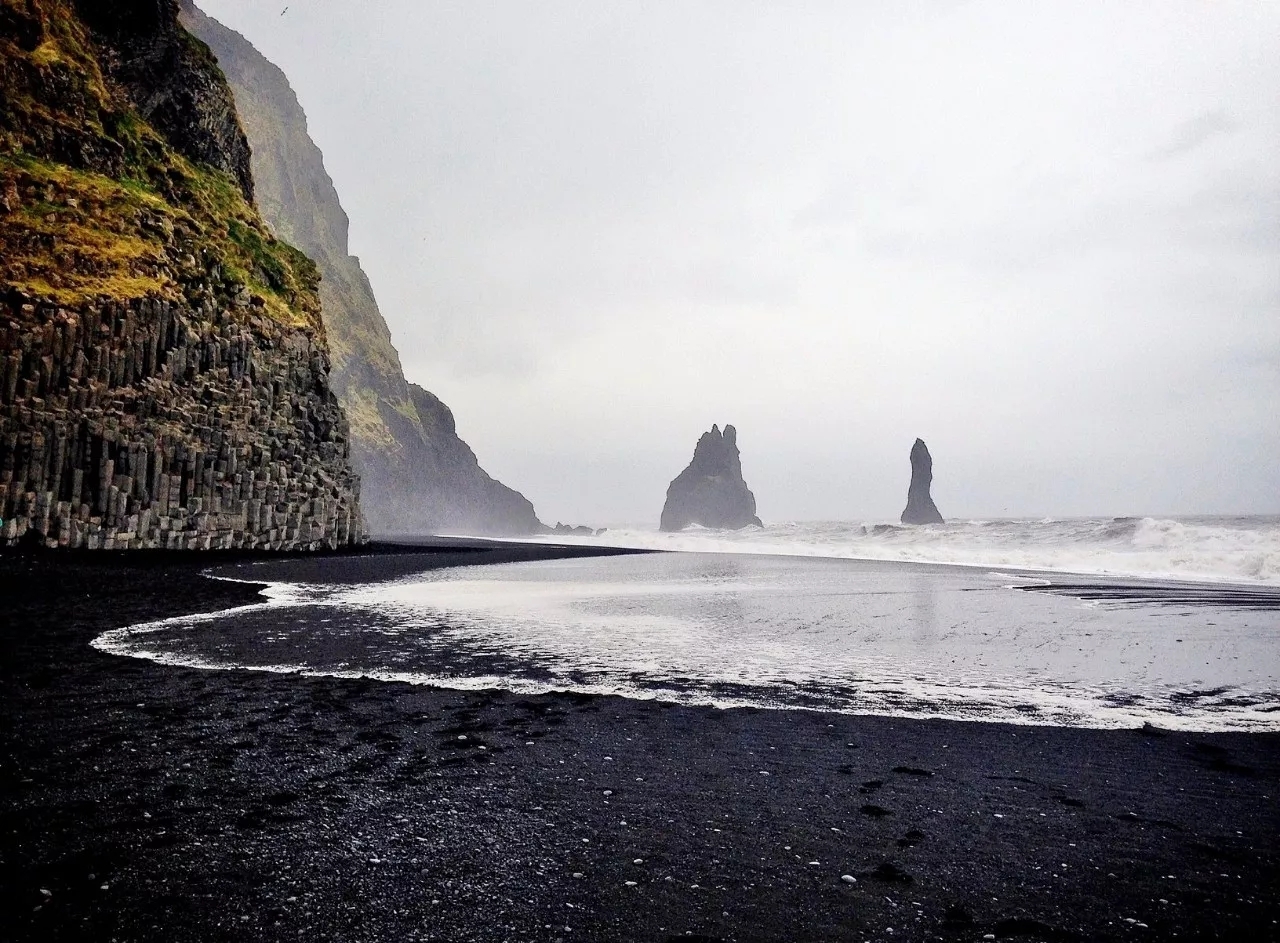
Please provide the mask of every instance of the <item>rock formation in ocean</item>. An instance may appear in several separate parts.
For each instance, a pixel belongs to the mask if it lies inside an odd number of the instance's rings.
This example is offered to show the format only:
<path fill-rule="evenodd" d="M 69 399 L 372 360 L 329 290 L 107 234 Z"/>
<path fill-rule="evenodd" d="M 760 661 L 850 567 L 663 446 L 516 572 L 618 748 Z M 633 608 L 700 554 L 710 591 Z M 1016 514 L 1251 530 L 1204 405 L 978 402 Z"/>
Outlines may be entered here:
<path fill-rule="evenodd" d="M 715 528 L 738 529 L 752 524 L 761 526 L 760 520 L 756 515 L 755 498 L 743 479 L 735 426 L 726 425 L 722 434 L 716 424 L 699 438 L 691 463 L 670 483 L 659 526 L 662 531 L 678 531 L 692 524 Z"/>
<path fill-rule="evenodd" d="M 903 524 L 920 524 L 945 523 L 930 494 L 932 478 L 932 459 L 924 441 L 917 437 L 910 452 L 911 474 L 907 504 L 900 519 Z"/>
<path fill-rule="evenodd" d="M 389 331 L 359 260 L 348 253 L 348 220 L 317 146 L 309 137 L 305 114 L 285 75 L 242 37 L 183 0 L 182 19 L 189 29 L 212 49 L 234 92 L 237 108 L 252 148 L 252 170 L 257 199 L 265 219 L 282 238 L 304 250 L 317 263 L 322 275 L 320 290 L 326 329 L 333 353 L 333 384 L 351 422 L 353 459 L 362 479 L 362 505 L 370 530 L 376 533 L 466 532 L 480 534 L 528 534 L 543 529 L 527 498 L 490 477 L 456 431 L 452 413 L 436 396 L 407 382 Z"/>
<path fill-rule="evenodd" d="M 0 0 L 0 543 L 99 548 L 336 548 L 362 539 L 358 480 L 350 465 L 347 422 L 329 382 L 329 359 L 314 263 L 270 232 L 253 204 L 248 149 L 228 87 L 209 50 L 179 26 L 177 0 Z"/>

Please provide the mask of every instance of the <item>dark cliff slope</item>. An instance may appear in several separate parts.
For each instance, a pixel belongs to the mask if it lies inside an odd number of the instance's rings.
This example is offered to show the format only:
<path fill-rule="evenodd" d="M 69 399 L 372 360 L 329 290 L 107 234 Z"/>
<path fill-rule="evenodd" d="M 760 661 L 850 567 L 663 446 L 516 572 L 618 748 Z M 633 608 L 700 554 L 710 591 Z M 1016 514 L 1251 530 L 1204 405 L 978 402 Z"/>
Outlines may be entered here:
<path fill-rule="evenodd" d="M 235 114 L 232 95 L 208 49 L 177 25 L 177 0 L 0 0 L 0 520 L 0 545 L 22 542 L 87 548 L 335 547 L 361 539 L 358 482 L 350 467 L 347 423 L 329 383 L 329 362 L 313 262 L 272 235 L 253 206 L 247 144 Z"/>
<path fill-rule="evenodd" d="M 213 50 L 235 93 L 238 110 L 252 148 L 252 166 L 258 201 L 265 218 L 280 236 L 308 253 L 320 267 L 324 317 L 334 359 L 334 386 L 351 421 L 354 459 L 363 481 L 363 508 L 371 531 L 382 533 L 468 532 L 478 534 L 527 534 L 541 529 L 530 501 L 489 476 L 455 429 L 452 414 L 437 397 L 406 382 L 396 349 L 359 260 L 348 253 L 348 221 L 318 148 L 308 135 L 306 117 L 285 75 L 239 34 L 222 25 L 183 0 L 183 22 Z"/>
<path fill-rule="evenodd" d="M 689 465 L 670 483 L 660 522 L 661 531 L 678 531 L 692 524 L 717 528 L 738 529 L 753 524 L 760 527 L 761 522 L 756 515 L 756 502 L 743 477 L 735 427 L 727 424 L 722 432 L 716 424 L 700 437 Z"/>

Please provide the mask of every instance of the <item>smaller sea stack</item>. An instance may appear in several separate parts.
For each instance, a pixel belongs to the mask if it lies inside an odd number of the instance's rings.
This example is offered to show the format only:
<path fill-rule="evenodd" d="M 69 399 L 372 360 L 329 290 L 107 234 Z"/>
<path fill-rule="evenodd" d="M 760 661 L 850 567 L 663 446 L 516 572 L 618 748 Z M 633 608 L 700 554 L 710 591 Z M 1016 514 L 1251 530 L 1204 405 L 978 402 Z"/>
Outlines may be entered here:
<path fill-rule="evenodd" d="M 917 437 L 910 452 L 911 474 L 907 505 L 900 518 L 903 524 L 921 524 L 944 523 L 944 519 L 938 510 L 930 494 L 930 488 L 932 480 L 932 459 L 925 442 Z"/>
<path fill-rule="evenodd" d="M 692 524 L 715 528 L 738 529 L 753 524 L 760 526 L 754 497 L 743 479 L 735 427 L 727 424 L 722 433 L 716 424 L 699 438 L 691 463 L 670 483 L 659 526 L 662 531 L 679 531 Z"/>

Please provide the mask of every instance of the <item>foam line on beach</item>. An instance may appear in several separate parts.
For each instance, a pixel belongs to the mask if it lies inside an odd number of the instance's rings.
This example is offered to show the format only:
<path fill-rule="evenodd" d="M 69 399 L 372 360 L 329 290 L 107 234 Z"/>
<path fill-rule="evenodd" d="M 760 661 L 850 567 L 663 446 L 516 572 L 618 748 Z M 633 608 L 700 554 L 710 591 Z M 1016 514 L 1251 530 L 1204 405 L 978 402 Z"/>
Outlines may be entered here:
<path fill-rule="evenodd" d="M 523 695 L 573 693 L 717 708 L 755 708 L 1006 723 L 1029 726 L 1063 726 L 1102 729 L 1136 728 L 1148 724 L 1168 729 L 1203 732 L 1280 730 L 1280 716 L 1270 698 L 1252 696 L 1237 690 L 1189 692 L 1158 702 L 1150 696 L 1116 697 L 1116 692 L 1087 686 L 1039 685 L 999 688 L 961 674 L 945 682 L 896 673 L 884 667 L 859 682 L 856 690 L 835 687 L 800 673 L 793 679 L 761 677 L 754 681 L 711 676 L 674 683 L 659 672 L 641 672 L 630 682 L 608 674 L 595 680 L 521 677 L 518 672 L 479 672 L 464 674 L 398 670 L 366 666 L 315 666 L 302 661 L 249 662 L 232 660 L 199 650 L 199 627 L 267 611 L 326 607 L 328 614 L 343 613 L 358 632 L 360 601 L 369 589 L 274 581 L 264 586 L 263 601 L 213 612 L 167 618 L 111 630 L 92 640 L 93 647 L 106 653 L 143 659 L 168 666 L 208 670 L 236 670 L 411 684 L 463 691 L 504 690 Z M 167 646 L 155 644 L 157 634 L 173 629 L 193 633 L 190 646 L 171 641 Z M 445 613 L 463 623 L 467 613 Z M 1212 709 L 1229 700 L 1230 710 Z M 236 582 L 256 582 L 216 576 Z"/>

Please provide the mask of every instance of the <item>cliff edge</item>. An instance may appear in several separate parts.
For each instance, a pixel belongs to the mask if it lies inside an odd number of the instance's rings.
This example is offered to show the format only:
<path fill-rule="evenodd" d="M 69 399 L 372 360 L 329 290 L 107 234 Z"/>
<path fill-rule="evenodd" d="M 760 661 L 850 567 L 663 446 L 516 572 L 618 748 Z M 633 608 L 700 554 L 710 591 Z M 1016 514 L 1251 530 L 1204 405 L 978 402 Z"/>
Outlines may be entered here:
<path fill-rule="evenodd" d="M 304 254 L 274 237 L 254 208 L 248 145 L 233 108 L 233 96 L 208 49 L 179 26 L 177 0 L 0 0 L 0 543 L 89 548 L 336 548 L 362 539 L 358 480 L 350 466 L 347 422 L 332 390 L 316 268 Z"/>
<path fill-rule="evenodd" d="M 925 442 L 917 437 L 910 452 L 911 475 L 907 504 L 900 519 L 903 524 L 923 524 L 944 523 L 944 519 L 935 505 L 930 493 L 932 478 L 932 459 Z"/>
<path fill-rule="evenodd" d="M 738 529 L 753 524 L 761 527 L 761 521 L 756 515 L 756 501 L 743 478 L 735 427 L 727 424 L 722 433 L 716 424 L 700 437 L 689 465 L 670 483 L 659 526 L 662 531 L 679 531 L 692 524 L 715 528 Z"/>
<path fill-rule="evenodd" d="M 204 14 L 188 0 L 182 0 L 182 22 L 212 49 L 234 92 L 237 108 L 252 148 L 252 175 L 263 216 L 278 235 L 304 250 L 316 262 L 322 275 L 320 290 L 326 328 L 333 355 L 333 384 L 351 422 L 353 460 L 362 477 L 362 506 L 371 531 L 385 535 L 449 531 L 479 534 L 530 534 L 543 529 L 526 497 L 490 477 L 457 432 L 451 412 L 436 396 L 407 382 L 389 331 L 359 260 L 348 252 L 348 219 L 318 148 L 308 134 L 306 116 L 284 73 L 259 53 L 244 37 Z"/>

